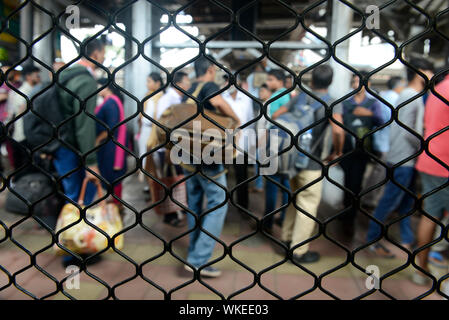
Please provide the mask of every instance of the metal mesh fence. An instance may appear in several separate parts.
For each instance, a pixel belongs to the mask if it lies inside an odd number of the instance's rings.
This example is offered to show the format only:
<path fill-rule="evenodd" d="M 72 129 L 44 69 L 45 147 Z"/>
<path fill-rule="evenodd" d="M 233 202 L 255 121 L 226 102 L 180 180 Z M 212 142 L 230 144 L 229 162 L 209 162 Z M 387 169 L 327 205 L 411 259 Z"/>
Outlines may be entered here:
<path fill-rule="evenodd" d="M 357 1 L 340 1 L 360 19 L 360 26 L 343 37 L 334 42 L 316 32 L 306 21 L 308 14 L 331 1 L 314 1 L 298 12 L 288 1 L 275 0 L 276 4 L 293 16 L 296 22 L 268 42 L 242 25 L 241 15 L 260 1 L 249 1 L 236 11 L 229 3 L 216 0 L 210 0 L 210 4 L 219 8 L 231 18 L 229 24 L 202 40 L 191 35 L 175 20 L 178 14 L 198 5 L 199 1 L 188 1 L 173 12 L 167 9 L 163 1 L 147 1 L 153 8 L 167 15 L 168 23 L 142 41 L 117 23 L 117 17 L 131 8 L 137 1 L 118 2 L 118 7 L 111 10 L 104 8 L 93 1 L 76 1 L 74 5 L 87 4 L 96 10 L 107 22 L 100 31 L 83 41 L 74 37 L 63 25 L 64 11 L 57 15 L 49 10 L 41 3 L 27 0 L 23 2 L 2 21 L 0 32 L 9 34 L 26 47 L 26 54 L 5 72 L 1 71 L 1 79 L 8 87 L 26 100 L 26 110 L 2 125 L 2 141 L 12 141 L 11 128 L 27 114 L 32 113 L 53 128 L 53 140 L 76 153 L 80 160 L 80 165 L 63 176 L 55 176 L 43 168 L 36 157 L 52 140 L 36 148 L 26 148 L 27 157 L 24 164 L 11 173 L 2 175 L 2 192 L 11 192 L 26 204 L 29 214 L 9 225 L 0 219 L 1 243 L 10 242 L 29 256 L 29 264 L 13 272 L 0 264 L 0 269 L 6 279 L 0 287 L 0 292 L 13 286 L 33 299 L 49 299 L 59 293 L 69 298 L 75 299 L 64 286 L 68 278 L 58 279 L 38 263 L 39 255 L 53 248 L 55 244 L 65 252 L 82 260 L 80 271 L 107 288 L 107 298 L 117 299 L 116 290 L 139 277 L 162 293 L 165 299 L 171 299 L 174 293 L 197 281 L 222 299 L 232 299 L 257 286 L 278 299 L 283 298 L 263 282 L 264 276 L 284 264 L 291 263 L 313 278 L 313 284 L 308 290 L 300 291 L 290 299 L 298 299 L 318 289 L 334 299 L 339 299 L 338 293 L 332 292 L 322 285 L 326 278 L 350 265 L 368 276 L 365 266 L 358 263 L 355 256 L 373 243 L 367 243 L 351 249 L 327 233 L 328 225 L 336 220 L 349 209 L 344 209 L 327 219 L 321 220 L 305 211 L 293 200 L 302 192 L 325 178 L 352 196 L 353 204 L 367 220 L 375 220 L 370 212 L 361 206 L 362 197 L 391 181 L 414 199 L 413 209 L 405 215 L 387 223 L 376 221 L 382 228 L 381 238 L 406 252 L 406 262 L 382 275 L 379 280 L 380 287 L 369 290 L 355 298 L 364 299 L 378 291 L 390 299 L 396 298 L 383 287 L 384 281 L 410 267 L 423 272 L 431 279 L 431 287 L 416 298 L 420 299 L 436 292 L 445 298 L 449 298 L 442 290 L 442 284 L 449 276 L 436 277 L 416 264 L 416 254 L 442 241 L 448 241 L 448 226 L 430 215 L 423 208 L 423 201 L 430 196 L 448 187 L 449 181 L 430 192 L 420 195 L 403 186 L 394 177 L 394 170 L 425 152 L 448 171 L 449 166 L 429 151 L 429 142 L 449 130 L 449 125 L 425 139 L 421 135 L 405 125 L 398 119 L 399 113 L 412 100 L 394 107 L 368 85 L 369 78 L 398 61 L 425 78 L 425 89 L 412 99 L 418 99 L 425 95 L 427 90 L 449 106 L 448 100 L 435 90 L 436 79 L 448 70 L 442 70 L 429 80 L 421 71 L 414 68 L 404 57 L 404 52 L 408 46 L 430 34 L 438 35 L 442 42 L 449 41 L 448 36 L 437 27 L 449 11 L 449 7 L 433 15 L 411 1 L 387 0 L 378 7 L 381 13 L 390 6 L 400 3 L 416 10 L 426 22 L 423 30 L 399 44 L 383 33 L 375 29 L 369 31 L 394 48 L 394 57 L 389 61 L 375 68 L 365 77 L 355 68 L 336 55 L 337 47 L 359 32 L 368 30 L 366 25 L 369 14 L 357 5 Z M 212 214 L 216 208 L 205 211 L 200 217 L 172 196 L 173 188 L 196 175 L 200 174 L 212 183 L 217 184 L 201 167 L 174 185 L 168 187 L 144 168 L 143 160 L 169 144 L 169 139 L 139 157 L 136 151 L 118 141 L 113 132 L 124 123 L 129 123 L 141 116 L 165 130 L 168 137 L 172 129 L 165 128 L 150 114 L 144 112 L 144 103 L 171 85 L 196 101 L 198 105 L 198 113 L 176 126 L 181 126 L 201 115 L 214 122 L 204 111 L 205 100 L 201 101 L 175 84 L 173 80 L 174 74 L 187 66 L 203 55 L 228 75 L 228 83 L 208 99 L 219 95 L 233 86 L 255 101 L 259 100 L 238 84 L 238 77 L 266 58 L 294 78 L 293 87 L 286 89 L 285 94 L 291 93 L 297 87 L 325 105 L 325 117 L 294 135 L 290 133 L 293 142 L 283 152 L 295 148 L 305 152 L 298 143 L 298 137 L 310 129 L 327 121 L 335 123 L 356 139 L 356 147 L 341 157 L 327 163 L 306 152 L 308 156 L 319 162 L 322 169 L 319 178 L 296 190 L 290 190 L 269 176 L 264 176 L 265 181 L 269 181 L 288 193 L 289 202 L 263 217 L 239 205 L 233 198 L 239 187 L 252 182 L 259 176 L 259 172 L 235 187 L 220 186 L 226 193 L 225 202 L 220 207 L 228 203 L 242 211 L 256 226 L 255 230 L 227 244 L 203 228 L 200 221 L 205 215 Z M 97 123 L 101 122 L 96 116 L 85 111 L 87 102 L 111 83 L 137 106 L 136 111 L 108 130 L 107 140 L 84 154 L 61 138 L 61 129 L 81 114 L 85 114 Z M 169 290 L 143 272 L 144 267 L 168 253 L 182 264 L 187 264 L 185 257 L 174 250 L 174 242 L 189 235 L 197 228 L 215 240 L 222 253 L 195 272 L 192 279 Z M 333 117 L 333 108 L 353 95 L 364 86 L 367 92 L 390 108 L 392 116 L 390 120 L 361 138 L 357 136 Z M 304 78 L 315 68 L 332 60 L 361 78 L 359 87 L 328 105 L 304 85 Z M 365 149 L 364 142 L 376 132 L 395 122 L 414 136 L 420 139 L 421 144 L 420 151 L 390 168 L 377 154 Z M 298 73 L 280 62 L 272 54 L 271 47 L 281 41 L 299 26 L 322 42 L 325 52 L 320 60 Z M 356 194 L 329 176 L 329 169 L 355 152 L 361 152 L 387 169 L 384 180 Z M 234 71 L 206 54 L 208 43 L 236 29 L 259 45 L 262 55 Z M 276 237 L 263 230 L 263 222 L 290 205 L 317 223 L 319 229 L 311 238 L 290 248 Z M 198 44 L 199 55 L 170 70 L 145 52 L 145 48 L 171 26 Z M 137 53 L 111 71 L 86 55 L 86 46 L 107 30 L 114 30 L 137 47 Z M 167 241 L 156 228 L 142 223 L 142 216 L 164 202 L 168 197 L 195 218 L 195 226 Z M 139 99 L 136 93 L 115 82 L 118 74 L 138 58 L 142 58 L 166 75 L 167 80 L 161 88 L 143 99 Z M 388 234 L 389 228 L 418 212 L 432 221 L 441 228 L 440 235 L 428 244 L 410 251 Z M 86 164 L 88 155 L 96 152 L 109 141 L 124 149 L 127 156 L 135 159 L 136 166 L 111 184 L 99 174 L 90 170 Z M 345 261 L 319 274 L 292 260 L 293 250 L 322 237 L 345 252 Z M 141 210 L 114 194 L 114 185 L 139 172 L 161 184 L 165 191 L 165 197 Z M 105 72 L 109 82 L 83 98 L 66 88 L 61 82 L 60 74 L 78 61 L 82 56 Z M 250 284 L 226 296 L 200 276 L 201 270 L 228 257 L 253 276 Z M 58 242 L 60 234 L 82 220 L 109 239 L 107 248 L 87 258 L 72 252 Z M 111 237 L 86 218 L 86 211 L 109 197 L 113 197 L 135 216 L 135 221 Z M 257 272 L 234 255 L 233 250 L 240 244 L 257 234 L 263 234 L 265 240 L 275 243 L 282 249 L 283 259 Z M 33 55 L 33 47 L 56 30 L 79 46 L 80 54 L 55 73 L 54 68 Z M 85 207 L 80 205 L 68 197 L 61 188 L 61 181 L 81 168 L 85 168 L 105 185 L 106 194 Z M 79 110 L 56 126 L 33 109 L 34 102 L 47 91 L 56 87 L 66 92 L 79 102 Z M 55 233 L 35 212 L 36 206 L 56 193 L 80 210 L 80 219 Z M 115 246 L 115 239 L 138 226 L 161 241 L 163 248 L 159 253 L 140 263 Z M 26 61 L 32 61 L 38 66 L 51 73 L 51 82 L 30 98 L 6 80 L 11 71 Z M 105 254 L 111 247 L 114 252 L 133 266 L 135 274 L 117 283 L 111 284 L 88 270 L 87 263 L 99 255 Z M 29 42 L 10 32 L 10 20 L 27 6 L 30 6 L 51 20 L 51 28 Z M 26 195 L 18 193 L 12 186 L 14 177 L 31 166 L 51 178 L 54 190 L 40 199 L 30 202 Z M 14 231 L 28 220 L 34 220 L 51 235 L 51 243 L 34 252 L 14 237 Z M 16 279 L 33 267 L 54 282 L 56 289 L 44 296 L 36 296 L 31 289 L 22 287 Z M 260 112 L 255 118 L 240 127 L 245 128 L 264 118 L 287 132 L 287 129 L 269 117 L 267 107 L 275 98 L 263 103 L 259 102 Z M 215 121 L 216 126 L 226 130 Z"/>

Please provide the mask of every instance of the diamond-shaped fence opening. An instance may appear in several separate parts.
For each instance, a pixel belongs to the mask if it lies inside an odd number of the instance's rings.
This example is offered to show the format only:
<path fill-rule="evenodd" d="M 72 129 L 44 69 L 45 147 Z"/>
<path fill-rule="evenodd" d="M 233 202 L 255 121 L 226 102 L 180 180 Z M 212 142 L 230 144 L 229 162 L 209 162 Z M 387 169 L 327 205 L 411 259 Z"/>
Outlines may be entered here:
<path fill-rule="evenodd" d="M 445 151 L 449 127 L 447 3 L 443 1 L 292 1 L 274 0 L 230 1 L 226 0 L 166 1 L 52 1 L 26 0 L 0 5 L 1 117 L 0 299 L 397 299 L 448 298 L 448 159 Z"/>

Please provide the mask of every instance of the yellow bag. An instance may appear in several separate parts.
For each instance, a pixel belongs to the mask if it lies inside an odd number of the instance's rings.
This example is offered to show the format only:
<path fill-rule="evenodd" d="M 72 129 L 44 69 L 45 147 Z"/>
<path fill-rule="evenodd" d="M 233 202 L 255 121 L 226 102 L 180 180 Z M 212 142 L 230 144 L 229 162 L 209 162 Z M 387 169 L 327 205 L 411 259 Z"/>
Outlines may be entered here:
<path fill-rule="evenodd" d="M 69 250 L 79 254 L 92 254 L 100 251 L 106 248 L 108 243 L 107 238 L 98 231 L 89 225 L 83 219 L 81 221 L 59 234 L 59 243 Z M 98 206 L 90 208 L 86 211 L 86 219 L 91 223 L 112 237 L 123 229 L 123 225 L 118 208 L 115 204 L 102 201 Z M 80 210 L 74 205 L 70 203 L 64 206 L 58 218 L 56 228 L 56 232 L 79 220 L 80 216 Z M 123 249 L 124 237 L 122 233 L 114 239 L 114 246 L 118 249 Z M 83 199 L 88 181 L 85 180 L 82 186 L 79 199 Z M 59 254 L 68 254 L 55 244 L 54 247 L 55 252 Z M 100 183 L 97 181 L 97 185 L 99 197 L 103 197 L 103 192 Z M 79 200 L 80 207 L 84 208 L 83 201 Z"/>

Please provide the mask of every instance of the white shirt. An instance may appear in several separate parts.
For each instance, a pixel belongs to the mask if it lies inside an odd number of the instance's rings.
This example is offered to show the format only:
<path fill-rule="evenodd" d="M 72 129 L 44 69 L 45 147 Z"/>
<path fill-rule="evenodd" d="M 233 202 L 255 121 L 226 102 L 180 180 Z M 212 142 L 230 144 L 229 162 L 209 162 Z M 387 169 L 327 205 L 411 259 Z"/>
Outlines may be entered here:
<path fill-rule="evenodd" d="M 12 90 L 10 92 L 8 106 L 8 114 L 12 120 L 12 115 L 18 116 L 25 111 L 27 106 L 27 102 L 25 98 Z M 19 142 L 25 140 L 25 137 L 23 123 L 23 116 L 14 122 L 14 126 L 13 139 Z M 31 95 L 33 88 L 28 82 L 24 81 L 20 88 L 17 89 L 31 100 Z"/>
<path fill-rule="evenodd" d="M 159 119 L 164 111 L 172 105 L 179 104 L 181 103 L 181 95 L 172 87 L 170 87 L 164 95 L 159 99 L 157 107 L 156 119 Z"/>
<path fill-rule="evenodd" d="M 152 118 L 154 117 L 154 102 L 151 98 L 146 101 L 144 108 L 145 115 Z M 153 122 L 152 122 L 147 118 L 142 116 L 141 120 L 142 122 L 142 126 L 151 128 L 150 127 L 152 126 Z"/>
<path fill-rule="evenodd" d="M 224 99 L 231 107 L 239 119 L 240 121 L 240 127 L 246 124 L 250 121 L 254 119 L 254 115 L 252 99 L 250 98 L 240 91 L 237 92 L 235 99 L 230 95 L 229 91 L 225 91 L 222 95 Z M 252 131 L 253 124 L 250 125 L 241 130 L 241 135 L 237 144 L 238 147 L 244 149 L 242 150 L 248 151 L 248 148 L 255 145 L 255 136 L 250 134 Z"/>
<path fill-rule="evenodd" d="M 155 120 L 159 119 L 159 118 L 163 111 L 161 113 L 160 110 L 161 110 L 160 106 L 161 100 L 166 99 L 168 98 L 163 98 L 169 94 L 171 95 L 173 94 L 169 92 L 173 88 L 169 88 L 165 94 L 159 93 L 154 96 L 145 102 L 145 114 L 150 117 L 155 119 Z M 150 120 L 144 117 L 142 117 L 142 125 L 148 127 L 150 127 L 154 124 Z M 155 116 L 155 99 L 159 94 L 162 94 L 159 99 L 156 99 L 157 101 L 157 111 Z M 176 94 L 176 90 L 174 93 Z M 179 100 L 180 101 L 181 97 Z"/>

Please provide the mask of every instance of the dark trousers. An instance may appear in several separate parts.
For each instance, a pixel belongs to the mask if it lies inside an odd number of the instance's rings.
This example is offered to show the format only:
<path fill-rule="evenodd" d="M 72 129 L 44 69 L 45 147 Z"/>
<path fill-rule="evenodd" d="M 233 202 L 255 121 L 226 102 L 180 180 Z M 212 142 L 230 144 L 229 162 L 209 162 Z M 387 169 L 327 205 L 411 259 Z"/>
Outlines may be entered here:
<path fill-rule="evenodd" d="M 27 146 L 26 140 L 19 142 L 11 139 L 6 142 L 10 145 L 10 150 L 12 153 L 12 161 L 11 165 L 15 171 L 13 178 L 13 180 L 17 180 L 24 175 L 33 171 L 32 164 L 32 160 L 30 154 L 27 150 L 28 144 Z M 20 171 L 17 169 L 21 168 Z"/>
<path fill-rule="evenodd" d="M 265 216 L 279 208 L 277 205 L 278 192 L 282 192 L 282 207 L 288 203 L 288 193 L 286 192 L 271 181 L 267 180 L 266 182 L 265 191 Z M 275 174 L 275 175 L 269 177 L 274 180 L 283 186 L 288 190 L 290 189 L 290 183 L 288 177 L 284 175 Z M 264 227 L 271 229 L 273 225 L 274 215 L 271 215 L 265 219 Z M 281 210 L 281 218 L 285 215 L 286 208 Z"/>
<path fill-rule="evenodd" d="M 249 209 L 249 190 L 248 183 L 245 183 L 237 188 L 235 192 L 236 196 L 236 202 L 237 204 L 245 209 Z M 236 185 L 237 185 L 243 182 L 248 179 L 248 167 L 247 163 L 243 164 L 234 164 L 234 168 L 236 177 Z"/>
<path fill-rule="evenodd" d="M 348 189 L 357 196 L 358 196 L 361 191 L 364 174 L 369 160 L 369 156 L 365 153 L 360 151 L 357 151 L 341 161 L 340 164 L 345 174 L 344 186 Z M 359 207 L 355 201 L 354 197 L 350 192 L 345 192 L 344 200 L 344 204 L 345 208 L 349 208 L 351 205 L 351 208 L 342 215 L 341 215 L 339 219 L 350 225 L 353 225 L 355 221 L 356 213 Z"/>
<path fill-rule="evenodd" d="M 236 186 L 244 182 L 248 179 L 248 166 L 249 160 L 247 154 L 239 154 L 233 161 L 233 165 L 235 174 L 236 182 Z M 249 209 L 249 183 L 247 182 L 237 188 L 235 192 L 236 196 L 235 202 L 240 206 L 245 209 Z"/>
<path fill-rule="evenodd" d="M 376 219 L 385 224 L 388 215 L 397 210 L 400 215 L 404 216 L 410 212 L 413 207 L 414 199 L 391 181 L 388 181 L 385 188 L 385 191 L 373 215 Z M 394 180 L 398 183 L 412 191 L 414 188 L 414 179 L 415 171 L 413 166 L 402 166 L 394 169 Z M 409 216 L 399 221 L 400 228 L 401 240 L 403 244 L 410 245 L 414 243 L 414 235 L 411 226 L 411 217 Z M 381 230 L 380 225 L 373 220 L 371 220 L 369 226 L 367 237 L 367 241 L 370 242 L 380 236 Z"/>

